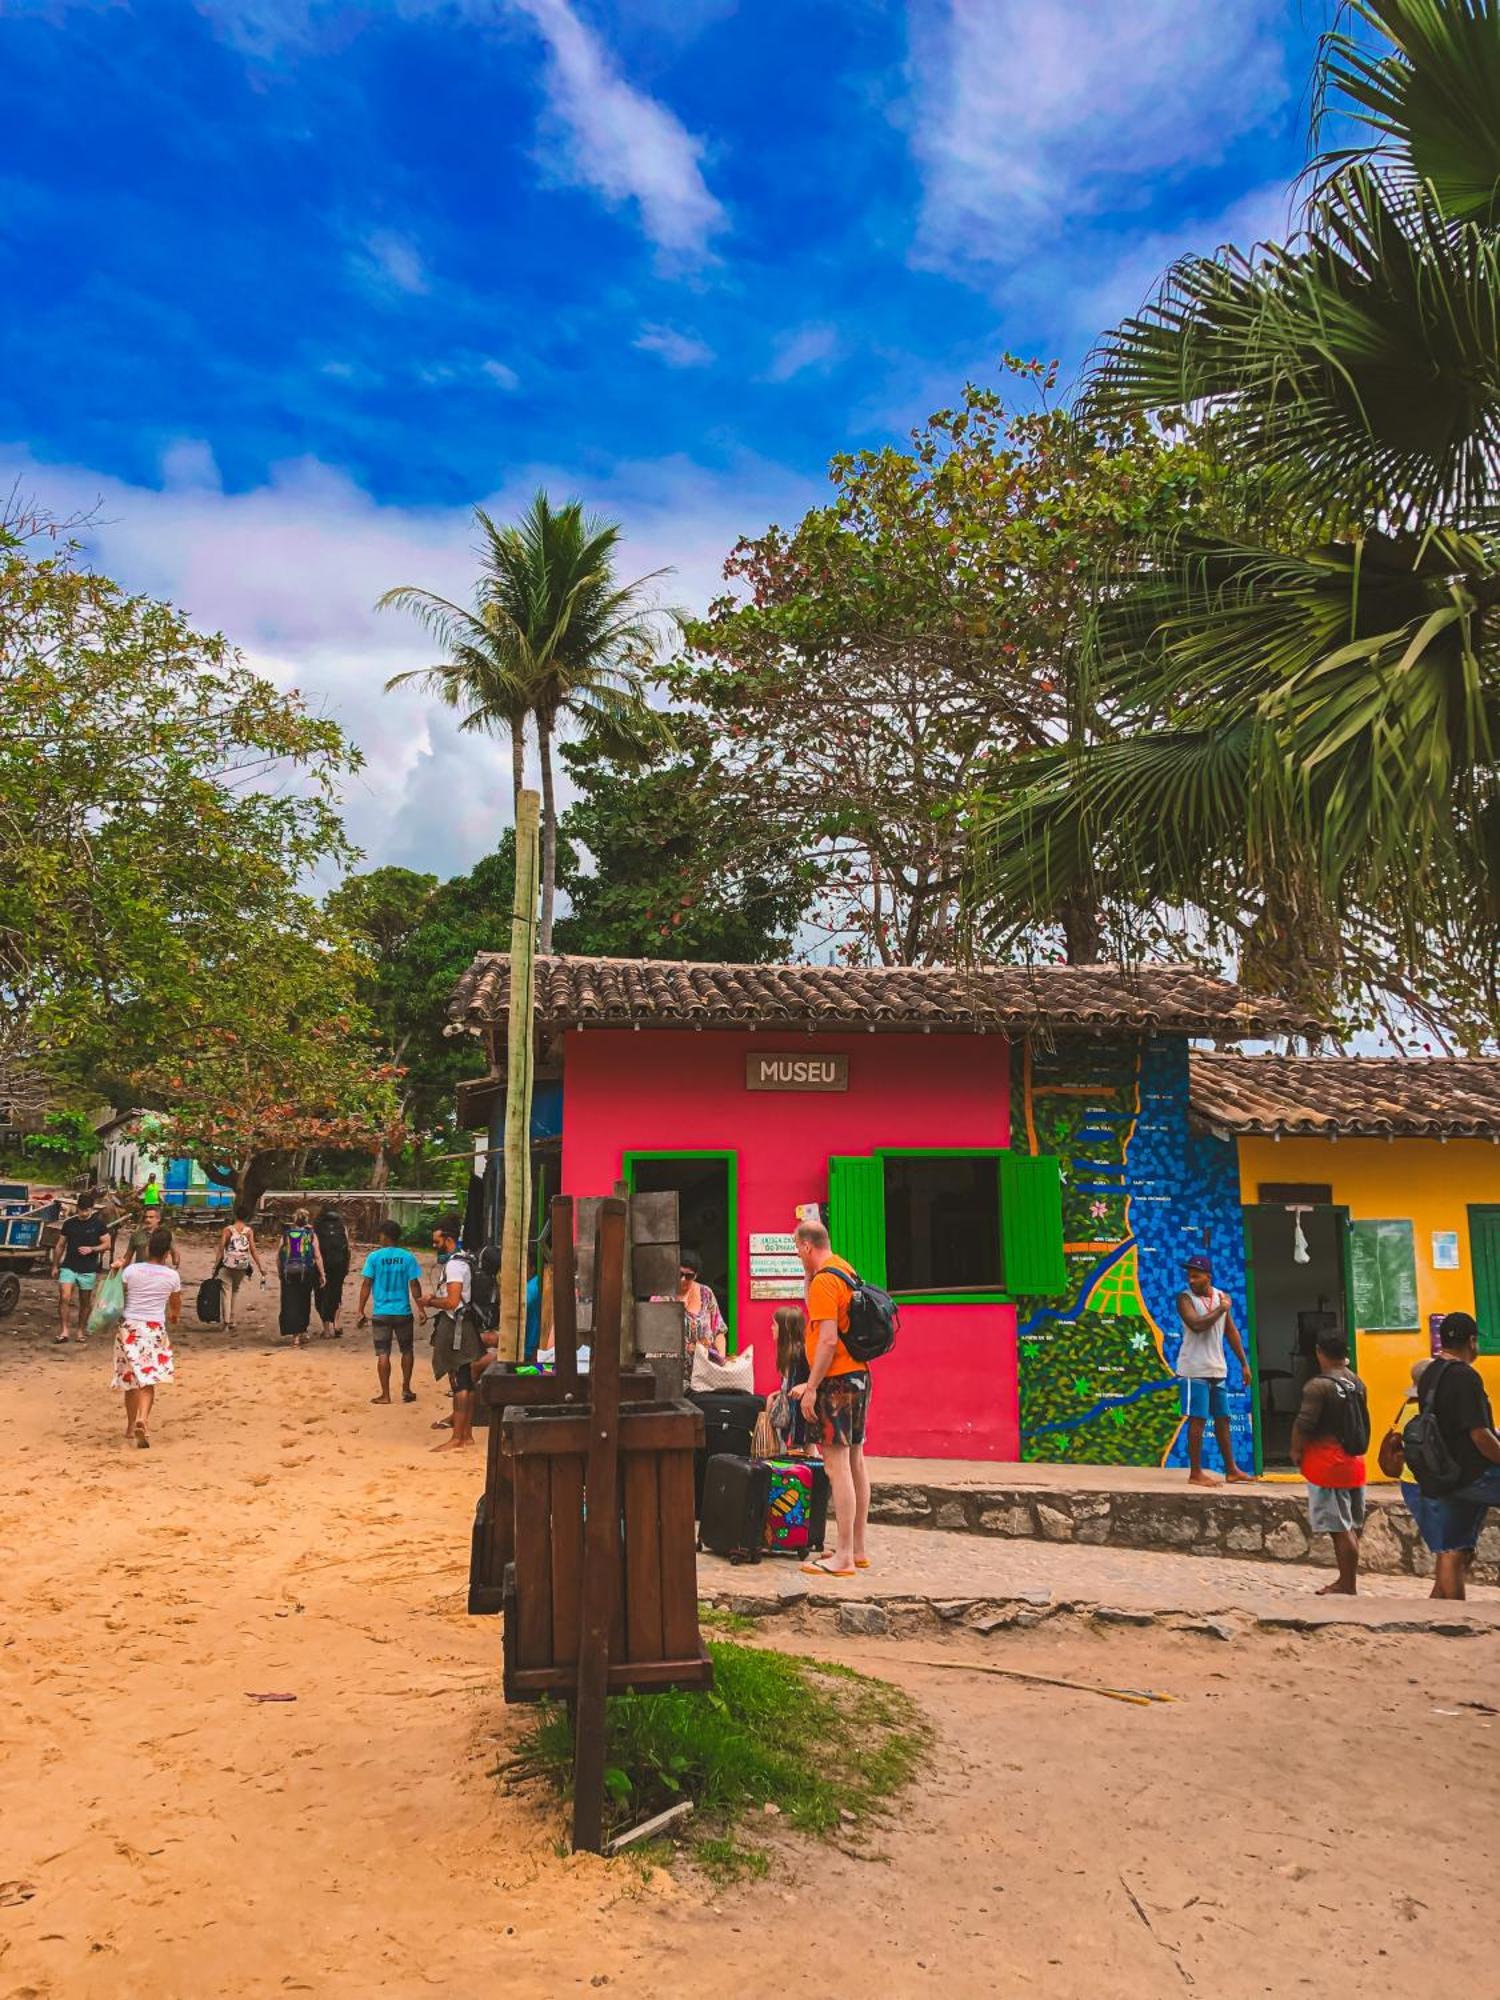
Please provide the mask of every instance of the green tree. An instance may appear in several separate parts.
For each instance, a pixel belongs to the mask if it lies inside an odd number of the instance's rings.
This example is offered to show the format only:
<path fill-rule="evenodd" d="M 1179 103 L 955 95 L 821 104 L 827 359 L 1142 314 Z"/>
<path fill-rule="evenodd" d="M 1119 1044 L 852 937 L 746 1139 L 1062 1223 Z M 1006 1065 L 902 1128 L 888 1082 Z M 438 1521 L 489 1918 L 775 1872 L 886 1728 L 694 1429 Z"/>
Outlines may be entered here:
<path fill-rule="evenodd" d="M 302 702 L 248 671 L 224 638 L 200 635 L 174 608 L 128 592 L 80 564 L 78 551 L 34 521 L 0 528 L 0 816 L 5 864 L 0 870 L 0 1058 L 128 1102 L 115 1087 L 161 1047 L 180 1045 L 200 1016 L 203 995 L 251 945 L 300 928 L 310 907 L 298 893 L 299 878 L 314 863 L 348 856 L 337 807 L 338 782 L 360 762 L 335 725 L 310 715 Z"/>
<path fill-rule="evenodd" d="M 1018 754 L 1057 742 L 1089 740 L 1106 726 L 1091 686 L 1088 646 L 1103 565 L 1147 523 L 1178 519 L 1214 477 L 1213 461 L 1191 440 L 1169 446 L 1131 420 L 1090 427 L 1048 403 L 1053 371 L 1006 357 L 1009 371 L 1040 405 L 1012 409 L 996 390 L 969 385 L 959 408 L 940 411 L 913 435 L 911 447 L 836 457 L 830 470 L 837 496 L 788 531 L 775 527 L 735 548 L 725 575 L 737 588 L 688 629 L 689 653 L 667 676 L 672 695 L 707 720 L 701 770 L 720 824 L 733 830 L 741 866 L 775 881 L 794 863 L 815 925 L 851 956 L 891 963 L 944 961 L 958 948 L 968 838 L 956 808 L 965 794 L 1004 784 Z M 1078 961 L 1098 956 L 1110 916 L 1090 885 L 1070 886 L 1036 915 Z"/>
<path fill-rule="evenodd" d="M 680 750 L 650 749 L 636 759 L 614 758 L 592 737 L 564 747 L 563 758 L 578 795 L 561 820 L 565 842 L 591 857 L 592 868 L 574 868 L 569 885 L 569 912 L 556 922 L 557 945 L 568 952 L 748 963 L 772 961 L 786 956 L 810 893 L 795 858 L 748 858 L 734 814 L 724 812 L 712 781 L 706 726 L 690 715 L 679 726 Z"/>
<path fill-rule="evenodd" d="M 265 1190 L 308 1148 L 386 1154 L 403 1141 L 398 1067 L 381 1059 L 370 1018 L 355 996 L 356 958 L 350 948 L 328 938 L 286 933 L 263 941 L 207 994 L 191 1035 L 141 1068 L 132 1079 L 139 1100 L 157 1108 L 160 1149 L 196 1159 L 210 1179 L 234 1190 L 237 1214 L 253 1215 Z"/>
<path fill-rule="evenodd" d="M 1318 102 L 1364 126 L 1363 143 L 1316 158 L 1301 234 L 1289 244 L 1184 259 L 1169 275 L 1156 302 L 1106 338 L 1087 404 L 1103 418 L 1137 410 L 1170 427 L 1182 410 L 1207 411 L 1249 503 L 1233 533 L 1201 519 L 1143 541 L 1120 572 L 1100 633 L 1100 695 L 1116 717 L 1114 739 L 1039 756 L 1027 787 L 981 807 L 982 892 L 998 907 L 1024 915 L 1111 880 L 1148 905 L 1186 905 L 1230 926 L 1245 975 L 1328 1005 L 1367 993 L 1433 1021 L 1460 1007 L 1459 1033 L 1480 1036 L 1496 1021 L 1500 926 L 1500 806 L 1495 767 L 1500 569 L 1496 482 L 1500 443 L 1500 9 L 1495 0 L 1353 0 L 1320 50 Z"/>
<path fill-rule="evenodd" d="M 449 704 L 464 710 L 461 729 L 507 731 L 511 740 L 516 793 L 521 788 L 526 717 L 536 725 L 542 792 L 542 873 L 539 949 L 551 951 L 558 869 L 558 826 L 553 750 L 559 728 L 570 719 L 618 741 L 648 741 L 665 733 L 645 698 L 663 624 L 674 616 L 648 603 L 648 592 L 663 570 L 622 585 L 615 574 L 621 530 L 570 502 L 558 508 L 540 491 L 517 523 L 502 528 L 478 508 L 481 572 L 472 613 L 411 585 L 385 593 L 380 605 L 414 610 L 448 649 L 446 661 L 394 677 L 388 687 L 415 680 L 436 689 Z"/>

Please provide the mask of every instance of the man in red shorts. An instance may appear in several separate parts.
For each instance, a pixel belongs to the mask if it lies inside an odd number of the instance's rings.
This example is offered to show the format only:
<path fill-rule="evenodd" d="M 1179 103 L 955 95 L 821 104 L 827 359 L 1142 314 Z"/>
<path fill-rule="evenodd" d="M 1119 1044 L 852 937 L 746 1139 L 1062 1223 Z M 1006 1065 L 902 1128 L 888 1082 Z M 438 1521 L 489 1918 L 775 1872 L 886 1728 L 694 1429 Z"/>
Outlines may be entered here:
<path fill-rule="evenodd" d="M 853 1267 L 832 1252 L 828 1232 L 820 1222 L 801 1222 L 795 1233 L 796 1249 L 808 1278 L 805 1347 L 810 1377 L 797 1393 L 810 1442 L 821 1445 L 836 1518 L 836 1541 L 833 1550 L 801 1566 L 806 1570 L 847 1578 L 869 1565 L 865 1542 L 871 1489 L 863 1455 L 871 1384 L 868 1368 L 850 1355 L 841 1336 L 848 1331 Z"/>

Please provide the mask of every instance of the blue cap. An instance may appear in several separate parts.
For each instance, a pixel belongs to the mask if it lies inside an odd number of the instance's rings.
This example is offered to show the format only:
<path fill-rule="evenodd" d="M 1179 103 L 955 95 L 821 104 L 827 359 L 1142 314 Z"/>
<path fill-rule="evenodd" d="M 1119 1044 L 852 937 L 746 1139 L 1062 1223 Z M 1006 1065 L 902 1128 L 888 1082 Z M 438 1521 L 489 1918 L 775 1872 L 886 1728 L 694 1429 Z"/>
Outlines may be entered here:
<path fill-rule="evenodd" d="M 1188 1257 L 1185 1261 L 1184 1269 L 1189 1272 L 1200 1272 L 1211 1279 L 1213 1274 L 1211 1262 L 1207 1256 L 1200 1253 Z"/>

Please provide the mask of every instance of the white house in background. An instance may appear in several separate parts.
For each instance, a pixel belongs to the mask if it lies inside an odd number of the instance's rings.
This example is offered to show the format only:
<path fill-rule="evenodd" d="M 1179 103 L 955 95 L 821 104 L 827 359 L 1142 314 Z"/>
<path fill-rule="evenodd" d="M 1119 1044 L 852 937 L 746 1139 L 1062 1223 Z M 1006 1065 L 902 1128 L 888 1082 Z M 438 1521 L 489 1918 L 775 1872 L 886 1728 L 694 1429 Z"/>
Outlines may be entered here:
<path fill-rule="evenodd" d="M 138 1190 L 154 1172 L 159 1183 L 165 1180 L 166 1161 L 152 1150 L 142 1135 L 141 1122 L 146 1114 L 138 1110 L 106 1107 L 93 1118 L 98 1145 L 94 1165 L 100 1186 L 126 1185 Z"/>

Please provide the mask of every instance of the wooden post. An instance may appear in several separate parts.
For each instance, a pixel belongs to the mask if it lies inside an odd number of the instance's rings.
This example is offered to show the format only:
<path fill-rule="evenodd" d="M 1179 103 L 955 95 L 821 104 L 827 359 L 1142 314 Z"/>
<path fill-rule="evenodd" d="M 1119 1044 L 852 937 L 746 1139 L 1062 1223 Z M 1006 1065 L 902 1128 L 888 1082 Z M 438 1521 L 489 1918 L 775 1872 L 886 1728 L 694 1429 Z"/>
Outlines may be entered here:
<path fill-rule="evenodd" d="M 515 879 L 511 933 L 504 1166 L 505 1179 L 501 1247 L 498 1359 L 515 1363 L 524 1357 L 527 1246 L 530 1223 L 530 1134 L 534 1056 L 533 1016 L 535 927 L 537 910 L 539 795 L 522 789 L 516 801 Z"/>
<path fill-rule="evenodd" d="M 594 1308 L 591 1353 L 590 1443 L 586 1480 L 586 1519 L 575 1728 L 573 1851 L 602 1850 L 606 1705 L 611 1633 L 620 1568 L 620 1531 L 618 1483 L 620 1346 L 627 1209 L 624 1201 L 611 1197 L 601 1202 L 594 1258 Z"/>
<path fill-rule="evenodd" d="M 554 1367 L 558 1381 L 572 1387 L 577 1380 L 577 1312 L 574 1213 L 572 1197 L 557 1196 L 551 1206 Z"/>

